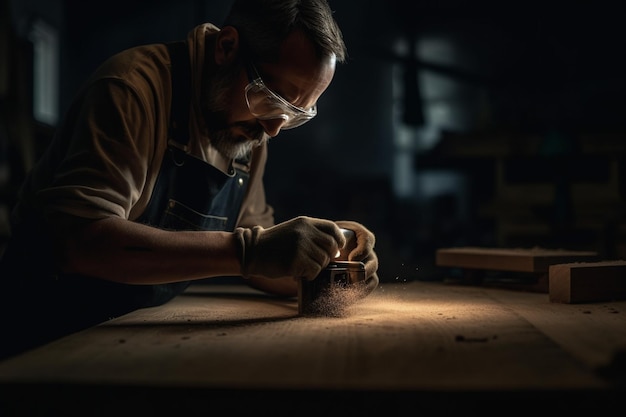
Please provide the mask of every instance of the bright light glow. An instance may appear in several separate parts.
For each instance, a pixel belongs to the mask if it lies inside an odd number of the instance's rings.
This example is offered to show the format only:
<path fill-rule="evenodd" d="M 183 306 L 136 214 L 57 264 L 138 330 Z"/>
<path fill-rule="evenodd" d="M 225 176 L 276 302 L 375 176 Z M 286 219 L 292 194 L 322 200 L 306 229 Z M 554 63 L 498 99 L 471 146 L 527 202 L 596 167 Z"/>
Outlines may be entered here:
<path fill-rule="evenodd" d="M 413 157 L 412 153 L 406 152 L 398 152 L 394 155 L 393 172 L 393 186 L 394 194 L 399 197 L 407 198 L 412 196 L 414 191 L 414 180 Z"/>
<path fill-rule="evenodd" d="M 55 125 L 58 119 L 58 93 L 59 87 L 58 83 L 59 63 L 59 42 L 57 30 L 51 26 L 40 20 L 36 20 L 32 25 L 29 38 L 33 45 L 34 51 L 33 62 L 33 115 L 36 120 L 51 125 Z"/>

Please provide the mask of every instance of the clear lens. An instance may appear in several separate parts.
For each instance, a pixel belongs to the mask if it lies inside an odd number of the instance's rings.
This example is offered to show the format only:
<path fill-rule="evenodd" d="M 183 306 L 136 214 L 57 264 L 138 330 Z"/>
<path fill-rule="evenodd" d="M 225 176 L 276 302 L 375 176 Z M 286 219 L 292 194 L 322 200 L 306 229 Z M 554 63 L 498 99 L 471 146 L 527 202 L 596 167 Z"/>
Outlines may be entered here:
<path fill-rule="evenodd" d="M 315 106 L 307 110 L 296 107 L 271 91 L 259 78 L 247 85 L 245 92 L 248 107 L 251 113 L 260 120 L 280 119 L 286 120 L 281 129 L 287 129 L 296 127 L 305 123 L 314 117 L 317 112 Z"/>

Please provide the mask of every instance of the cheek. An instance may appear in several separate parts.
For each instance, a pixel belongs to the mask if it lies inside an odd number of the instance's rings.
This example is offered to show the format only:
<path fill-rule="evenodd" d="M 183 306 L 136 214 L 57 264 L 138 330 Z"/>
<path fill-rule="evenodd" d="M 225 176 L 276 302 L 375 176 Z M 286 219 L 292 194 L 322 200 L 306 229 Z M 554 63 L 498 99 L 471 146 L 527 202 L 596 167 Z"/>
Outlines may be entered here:
<path fill-rule="evenodd" d="M 228 95 L 227 112 L 229 116 L 229 123 L 253 120 L 254 118 L 249 111 L 245 95 L 245 87 L 248 85 L 247 76 L 244 75 L 238 79 L 233 80 L 237 88 L 231 88 Z"/>
<path fill-rule="evenodd" d="M 217 75 L 216 73 L 203 87 L 203 97 L 202 101 L 206 104 L 205 108 L 210 112 L 219 113 L 221 121 L 230 123 L 249 116 L 245 99 L 245 87 L 247 84 L 247 77 L 244 72 L 240 71 L 232 67 L 219 68 Z"/>
<path fill-rule="evenodd" d="M 239 124 L 243 123 L 249 126 L 260 126 L 256 117 L 252 115 L 248 107 L 247 102 L 244 95 L 242 94 L 238 97 L 232 97 L 232 107 L 228 110 L 229 124 Z"/>
<path fill-rule="evenodd" d="M 251 114 L 248 108 L 247 103 L 244 92 L 242 91 L 237 95 L 232 98 L 232 104 L 233 114 L 237 119 L 238 121 L 249 120 L 255 118 Z"/>
<path fill-rule="evenodd" d="M 251 114 L 248 107 L 246 98 L 245 93 L 245 89 L 248 84 L 248 77 L 244 76 L 240 81 L 239 85 L 241 86 L 233 96 L 232 98 L 233 108 L 234 111 L 237 115 L 240 120 L 249 120 L 254 118 Z"/>

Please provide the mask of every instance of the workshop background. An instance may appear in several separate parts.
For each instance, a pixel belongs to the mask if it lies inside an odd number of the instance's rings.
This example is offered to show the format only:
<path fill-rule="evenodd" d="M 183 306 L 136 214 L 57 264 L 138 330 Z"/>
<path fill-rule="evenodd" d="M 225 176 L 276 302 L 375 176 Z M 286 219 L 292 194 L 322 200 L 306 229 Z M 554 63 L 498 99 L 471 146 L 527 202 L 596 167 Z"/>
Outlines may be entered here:
<path fill-rule="evenodd" d="M 475 2 L 443 0 L 330 0 L 349 50 L 348 63 L 338 67 L 333 83 L 319 101 L 319 116 L 297 130 L 283 132 L 271 141 L 266 180 L 269 201 L 275 208 L 278 222 L 300 214 L 361 221 L 376 232 L 381 281 L 439 278 L 433 259 L 436 248 L 456 246 L 535 247 L 594 250 L 606 259 L 626 259 L 626 190 L 624 168 L 626 151 L 626 28 L 622 1 L 566 2 Z M 111 54 L 138 44 L 182 39 L 193 26 L 206 21 L 221 25 L 231 1 L 113 0 L 99 2 L 76 0 L 0 0 L 0 233 L 3 243 L 10 232 L 7 219 L 21 180 L 47 145 L 77 89 L 90 73 Z"/>

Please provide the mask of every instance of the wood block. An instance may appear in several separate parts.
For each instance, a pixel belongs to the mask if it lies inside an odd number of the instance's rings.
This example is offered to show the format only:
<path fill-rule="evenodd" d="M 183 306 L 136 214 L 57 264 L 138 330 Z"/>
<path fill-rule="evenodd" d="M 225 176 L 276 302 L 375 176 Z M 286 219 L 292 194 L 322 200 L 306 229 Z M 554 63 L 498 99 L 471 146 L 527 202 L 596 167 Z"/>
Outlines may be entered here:
<path fill-rule="evenodd" d="M 551 302 L 566 303 L 579 303 L 622 300 L 626 299 L 626 261 L 603 261 L 601 262 L 584 262 L 550 265 L 549 270 L 549 298 Z"/>
<path fill-rule="evenodd" d="M 538 273 L 547 273 L 550 265 L 572 262 L 589 262 L 597 260 L 598 252 L 588 251 L 572 251 L 557 249 L 529 248 L 515 248 L 509 249 L 473 247 L 461 247 L 457 248 L 444 248 L 436 250 L 436 265 L 446 267 L 507 271 Z"/>

